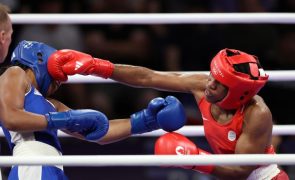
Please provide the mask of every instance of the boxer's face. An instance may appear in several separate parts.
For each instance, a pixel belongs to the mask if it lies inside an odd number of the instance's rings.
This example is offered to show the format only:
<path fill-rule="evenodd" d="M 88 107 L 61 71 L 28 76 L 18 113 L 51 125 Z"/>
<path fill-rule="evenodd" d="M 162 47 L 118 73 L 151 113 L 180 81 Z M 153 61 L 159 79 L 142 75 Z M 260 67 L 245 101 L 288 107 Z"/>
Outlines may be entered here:
<path fill-rule="evenodd" d="M 214 79 L 214 77 L 210 74 L 208 78 L 207 85 L 206 83 L 205 96 L 206 100 L 211 103 L 216 103 L 220 101 L 227 95 L 228 89 L 227 87 L 222 84 L 218 81 Z"/>
<path fill-rule="evenodd" d="M 10 20 L 10 18 L 6 24 L 5 24 L 3 29 L 0 30 L 0 35 L 1 41 L 0 39 L 1 46 L 1 50 L 0 48 L 1 52 L 0 63 L 2 63 L 5 59 L 8 53 L 8 50 L 11 43 L 11 37 L 13 32 L 12 25 Z"/>

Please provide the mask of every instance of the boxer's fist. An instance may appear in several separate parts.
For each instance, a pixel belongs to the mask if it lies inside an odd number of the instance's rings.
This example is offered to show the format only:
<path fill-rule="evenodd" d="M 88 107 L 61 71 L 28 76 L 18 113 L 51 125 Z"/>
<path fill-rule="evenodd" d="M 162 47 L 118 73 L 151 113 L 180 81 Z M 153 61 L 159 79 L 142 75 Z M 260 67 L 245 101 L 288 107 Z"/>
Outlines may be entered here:
<path fill-rule="evenodd" d="M 194 143 L 184 136 L 175 132 L 170 132 L 172 133 L 167 133 L 162 136 L 158 138 L 155 144 L 155 154 L 158 155 L 190 155 L 199 154 L 199 150 L 198 149 Z"/>
<path fill-rule="evenodd" d="M 175 132 L 170 132 L 172 133 L 167 133 L 157 139 L 154 150 L 155 155 L 207 155 L 211 153 L 209 153 L 197 147 L 194 143 L 184 136 L 180 134 Z M 195 170 L 204 173 L 208 173 L 208 174 L 212 172 L 214 167 L 212 166 L 179 166 L 182 168 Z"/>
<path fill-rule="evenodd" d="M 182 104 L 176 97 L 172 96 L 167 96 L 165 99 L 165 104 L 164 102 L 165 107 L 159 111 L 156 118 L 161 129 L 166 130 L 164 131 L 171 132 L 177 130 L 184 126 L 186 122 L 186 117 L 184 108 Z"/>
<path fill-rule="evenodd" d="M 186 119 L 184 108 L 180 101 L 176 98 L 172 96 L 169 96 L 164 99 L 160 97 L 154 99 L 149 103 L 147 108 L 131 115 L 131 134 L 138 134 L 155 130 L 160 129 L 160 128 L 168 132 L 177 130 L 178 129 L 185 125 Z"/>
<path fill-rule="evenodd" d="M 106 78 L 110 77 L 113 71 L 114 67 L 114 66 L 111 62 L 104 60 L 96 58 L 93 58 L 91 55 L 77 51 L 73 50 L 66 49 L 57 51 L 50 56 L 48 60 L 48 70 L 50 74 L 55 80 L 62 81 L 66 81 L 68 75 L 80 74 L 83 75 L 95 75 L 101 77 Z"/>
<path fill-rule="evenodd" d="M 94 141 L 98 140 L 101 138 L 108 132 L 109 124 L 107 117 L 102 113 L 98 111 L 85 109 L 83 110 L 71 110 L 64 112 L 50 112 L 46 114 L 45 115 L 46 118 L 48 122 L 47 127 L 47 129 L 51 130 L 52 129 L 65 129 L 71 132 L 76 132 L 82 135 L 87 139 L 85 140 Z"/>

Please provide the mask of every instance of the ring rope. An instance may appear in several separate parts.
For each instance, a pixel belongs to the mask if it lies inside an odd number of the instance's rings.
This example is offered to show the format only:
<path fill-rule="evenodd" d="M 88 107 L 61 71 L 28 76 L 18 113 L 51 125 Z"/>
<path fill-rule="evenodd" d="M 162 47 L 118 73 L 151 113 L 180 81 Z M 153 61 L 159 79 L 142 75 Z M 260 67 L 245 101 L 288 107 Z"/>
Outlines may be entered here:
<path fill-rule="evenodd" d="M 191 137 L 204 136 L 204 130 L 203 126 L 190 125 L 189 127 L 188 125 L 176 131 L 177 132 L 184 135 L 184 136 Z M 295 125 L 274 125 L 272 135 L 295 135 Z M 157 137 L 167 133 L 166 131 L 162 130 L 157 130 L 155 131 L 138 135 L 133 135 L 135 136 L 148 137 Z"/>
<path fill-rule="evenodd" d="M 295 70 L 268 70 L 270 71 L 265 71 L 270 77 L 269 76 L 269 81 L 277 82 L 280 81 L 294 81 L 295 79 Z M 69 76 L 67 83 L 116 83 L 116 81 L 109 79 L 104 79 L 100 78 L 90 75 L 86 76 L 80 75 L 75 75 L 73 76 Z M 209 71 L 196 71 L 194 72 L 186 71 L 183 73 L 204 73 L 209 74 Z"/>
<path fill-rule="evenodd" d="M 0 166 L 23 165 L 53 165 L 76 166 L 98 166 L 102 167 L 111 166 L 155 166 L 198 165 L 265 165 L 269 164 L 288 165 L 295 165 L 295 154 L 277 154 L 273 155 L 267 154 L 259 154 L 217 155 L 211 154 L 213 155 L 181 155 L 183 156 L 175 155 L 75 155 L 53 156 L 0 156 Z"/>
<path fill-rule="evenodd" d="M 177 132 L 184 135 L 184 136 L 191 137 L 195 137 L 204 136 L 204 130 L 203 126 L 195 125 L 191 125 L 189 126 L 187 125 L 176 131 Z M 275 135 L 295 135 L 295 125 L 274 125 L 272 134 Z M 133 135 L 133 137 L 157 137 L 167 133 L 166 131 L 162 130 L 157 130 L 155 131 L 137 135 Z M 63 131 L 58 131 L 58 136 L 61 137 L 73 137 L 69 135 L 62 132 Z M 0 137 L 4 137 L 4 134 L 1 128 L 0 129 Z"/>
<path fill-rule="evenodd" d="M 146 155 L 117 155 L 73 156 L 42 156 L 22 157 L 0 156 L 0 166 L 23 165 L 53 165 L 76 166 L 155 166 L 188 165 L 262 165 L 270 164 L 289 165 L 295 165 L 295 155 L 291 154 L 270 155 L 262 154 L 244 154 L 242 155 L 221 155 L 199 156 L 192 155 L 182 156 L 168 155 L 164 156 Z M 266 23 L 291 24 L 295 23 L 295 13 L 188 13 L 184 14 L 170 13 L 166 14 L 11 14 L 12 24 L 192 24 L 196 23 L 203 24 L 246 23 Z M 295 80 L 295 71 L 269 71 L 270 77 L 270 81 L 284 81 Z M 76 75 L 69 77 L 68 83 L 85 83 L 108 82 L 116 82 L 111 80 L 105 80 L 95 77 L 96 78 Z M 186 136 L 204 136 L 204 131 L 203 126 L 186 126 L 178 131 Z M 273 135 L 295 135 L 295 125 L 275 125 L 273 129 Z M 156 131 L 135 136 L 159 136 L 165 133 L 162 129 Z M 65 133 L 59 132 L 59 137 L 69 137 Z M 0 135 L 3 136 L 2 130 Z"/>
<path fill-rule="evenodd" d="M 102 13 L 84 14 L 25 14 L 11 14 L 11 17 L 13 24 L 193 24 L 197 23 L 202 24 L 209 24 L 240 23 L 266 23 L 287 24 L 291 24 L 295 23 L 295 13 L 153 13 L 149 14 L 137 13 L 123 13 L 111 14 L 113 13 L 106 14 Z"/>

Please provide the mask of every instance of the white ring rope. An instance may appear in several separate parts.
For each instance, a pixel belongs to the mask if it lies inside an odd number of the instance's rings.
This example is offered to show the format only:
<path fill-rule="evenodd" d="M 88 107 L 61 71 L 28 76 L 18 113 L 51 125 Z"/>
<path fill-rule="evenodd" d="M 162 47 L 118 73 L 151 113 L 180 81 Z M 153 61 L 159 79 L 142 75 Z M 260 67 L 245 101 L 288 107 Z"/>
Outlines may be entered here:
<path fill-rule="evenodd" d="M 275 81 L 273 82 L 282 81 L 294 81 L 295 79 L 295 70 L 268 70 L 270 71 L 265 71 L 270 77 L 269 76 L 269 81 Z M 89 75 L 90 76 L 77 75 L 73 75 L 75 76 L 69 76 L 67 83 L 115 83 L 117 82 L 109 79 L 104 79 Z M 198 71 L 198 73 L 204 73 L 209 74 L 209 72 L 207 71 Z M 197 73 L 195 72 L 184 72 L 187 73 Z"/>
<path fill-rule="evenodd" d="M 204 131 L 203 126 L 196 125 L 192 125 L 190 126 L 185 126 L 182 128 L 176 131 L 177 132 L 182 134 L 185 136 L 189 137 L 193 137 L 204 136 Z M 274 125 L 272 134 L 275 135 L 295 135 L 295 125 Z M 155 131 L 138 135 L 134 135 L 134 137 L 157 137 L 162 135 L 166 133 L 164 130 L 157 130 Z M 72 137 L 60 131 L 58 131 L 58 136 L 61 137 Z M 0 137 L 3 137 L 4 135 L 2 130 L 0 127 Z"/>
<path fill-rule="evenodd" d="M 198 156 L 194 155 L 190 156 L 176 156 L 168 155 L 164 156 L 146 155 L 107 155 L 77 156 L 36 156 L 24 157 L 0 156 L 0 166 L 23 165 L 53 165 L 76 166 L 151 166 L 186 165 L 264 165 L 268 164 L 291 165 L 295 164 L 295 154 L 268 155 L 264 154 L 240 154 L 238 155 L 220 155 Z M 197 23 L 202 24 L 249 23 L 264 23 L 291 24 L 295 23 L 295 13 L 187 13 L 183 14 L 177 13 L 164 13 L 162 14 L 11 14 L 12 24 L 195 24 Z M 295 71 L 267 71 L 270 76 L 270 81 L 284 81 L 295 80 Z M 75 75 L 70 77 L 68 83 L 85 83 L 108 82 L 115 82 L 111 80 L 104 80 L 96 77 Z M 177 131 L 186 136 L 204 136 L 203 126 L 186 126 Z M 295 135 L 295 125 L 275 125 L 273 129 L 273 135 Z M 166 133 L 162 130 L 158 130 L 153 132 L 143 134 L 138 136 L 156 137 Z M 59 137 L 69 137 L 66 134 L 59 132 Z M 0 136 L 4 136 L 2 130 Z"/>
<path fill-rule="evenodd" d="M 261 154 L 250 154 L 228 155 L 215 155 L 187 155 L 183 156 L 173 155 L 117 155 L 75 155 L 53 156 L 26 156 L 28 157 L 20 156 L 0 156 L 0 166 L 23 165 L 53 165 L 76 166 L 98 166 L 102 167 L 111 166 L 151 166 L 194 165 L 262 165 L 272 164 L 287 165 L 295 165 L 295 154 L 277 154 L 273 155 Z"/>
<path fill-rule="evenodd" d="M 197 23 L 202 24 L 208 24 L 212 23 L 216 24 L 233 23 L 268 23 L 287 24 L 291 24 L 295 23 L 295 13 L 154 13 L 149 14 L 123 13 L 114 14 L 108 13 L 110 14 L 11 14 L 11 19 L 14 24 L 193 24 Z"/>
<path fill-rule="evenodd" d="M 198 126 L 193 125 L 189 126 L 185 126 L 182 128 L 176 131 L 177 132 L 186 136 L 196 137 L 197 136 L 204 136 L 204 130 L 203 126 Z M 274 125 L 272 134 L 275 135 L 295 135 L 295 125 Z M 155 137 L 160 136 L 166 133 L 164 130 L 159 130 L 155 131 L 139 135 L 135 135 L 137 136 L 150 137 Z"/>

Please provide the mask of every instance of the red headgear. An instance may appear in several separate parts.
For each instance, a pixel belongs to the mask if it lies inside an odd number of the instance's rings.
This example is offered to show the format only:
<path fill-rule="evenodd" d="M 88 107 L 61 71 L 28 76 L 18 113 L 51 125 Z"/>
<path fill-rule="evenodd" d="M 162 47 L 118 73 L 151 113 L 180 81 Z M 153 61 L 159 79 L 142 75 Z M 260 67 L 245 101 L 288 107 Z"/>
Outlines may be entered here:
<path fill-rule="evenodd" d="M 232 49 L 223 49 L 212 59 L 211 64 L 211 73 L 214 78 L 222 84 L 226 86 L 228 89 L 227 95 L 220 101 L 216 104 L 225 109 L 235 109 L 248 102 L 253 96 L 257 94 L 267 81 L 269 76 L 265 74 L 256 57 L 241 51 Z M 251 75 L 245 73 L 239 72 L 234 69 L 234 65 L 249 63 L 249 71 Z"/>

